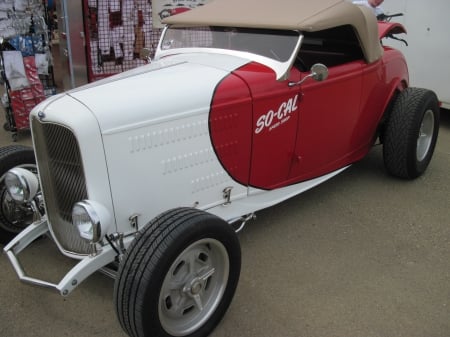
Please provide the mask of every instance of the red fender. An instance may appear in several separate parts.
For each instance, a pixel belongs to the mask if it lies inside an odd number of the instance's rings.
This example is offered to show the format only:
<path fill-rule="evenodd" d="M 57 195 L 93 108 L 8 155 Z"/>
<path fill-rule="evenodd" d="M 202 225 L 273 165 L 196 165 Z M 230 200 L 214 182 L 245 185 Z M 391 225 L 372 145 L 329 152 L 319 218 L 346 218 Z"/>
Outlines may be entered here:
<path fill-rule="evenodd" d="M 402 24 L 394 22 L 378 22 L 379 38 L 381 39 L 389 35 L 394 34 L 399 34 L 404 33 L 406 34 L 407 32 L 405 28 Z"/>

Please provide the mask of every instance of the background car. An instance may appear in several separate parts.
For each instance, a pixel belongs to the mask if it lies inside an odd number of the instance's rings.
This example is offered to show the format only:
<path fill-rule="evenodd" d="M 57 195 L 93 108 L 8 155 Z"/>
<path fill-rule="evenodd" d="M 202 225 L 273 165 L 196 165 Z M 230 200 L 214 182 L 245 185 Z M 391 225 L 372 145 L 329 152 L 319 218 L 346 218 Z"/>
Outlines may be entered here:
<path fill-rule="evenodd" d="M 158 14 L 162 20 L 170 16 L 182 13 L 191 9 L 193 8 L 188 7 L 183 4 L 171 5 L 173 4 L 166 4 L 163 9 Z"/>

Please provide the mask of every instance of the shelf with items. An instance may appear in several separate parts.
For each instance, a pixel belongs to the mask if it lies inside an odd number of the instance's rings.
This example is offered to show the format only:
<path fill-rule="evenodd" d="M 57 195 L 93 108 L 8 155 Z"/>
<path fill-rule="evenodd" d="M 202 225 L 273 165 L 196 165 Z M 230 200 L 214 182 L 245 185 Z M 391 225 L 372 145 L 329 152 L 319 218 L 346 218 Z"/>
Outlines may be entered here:
<path fill-rule="evenodd" d="M 13 141 L 16 139 L 18 131 L 29 129 L 29 113 L 33 108 L 47 97 L 56 93 L 51 52 L 51 46 L 48 39 L 49 34 L 46 21 L 46 10 L 45 5 L 42 1 L 34 0 L 0 0 L 0 64 L 1 78 L 4 84 L 4 94 L 1 100 L 6 114 L 4 129 L 12 132 Z"/>
<path fill-rule="evenodd" d="M 152 27 L 152 18 L 151 11 L 152 1 L 144 0 L 84 0 L 84 18 L 86 37 L 89 81 L 95 81 L 142 65 L 147 62 L 141 59 L 140 54 L 143 48 L 149 48 L 153 53 L 157 45 L 162 29 Z"/>

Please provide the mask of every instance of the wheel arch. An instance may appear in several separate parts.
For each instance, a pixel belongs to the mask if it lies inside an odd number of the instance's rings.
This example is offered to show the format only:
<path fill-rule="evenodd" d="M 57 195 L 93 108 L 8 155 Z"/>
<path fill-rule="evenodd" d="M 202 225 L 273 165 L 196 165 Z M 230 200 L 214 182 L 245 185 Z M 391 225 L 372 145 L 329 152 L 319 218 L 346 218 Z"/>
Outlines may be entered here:
<path fill-rule="evenodd" d="M 432 158 L 439 131 L 439 103 L 436 95 L 432 90 L 421 88 L 416 88 L 410 87 L 400 92 L 398 96 L 386 123 L 383 147 L 383 156 L 385 167 L 388 173 L 396 177 L 404 179 L 413 179 L 423 174 L 427 168 Z"/>
<path fill-rule="evenodd" d="M 409 87 L 408 82 L 406 79 L 397 78 L 390 87 L 388 97 L 390 98 L 386 100 L 383 109 L 383 113 L 380 120 L 378 125 L 376 137 L 378 137 L 381 143 L 383 143 L 384 137 L 384 133 L 386 125 L 386 121 L 388 120 L 393 108 L 395 102 L 399 94 L 407 88 Z"/>

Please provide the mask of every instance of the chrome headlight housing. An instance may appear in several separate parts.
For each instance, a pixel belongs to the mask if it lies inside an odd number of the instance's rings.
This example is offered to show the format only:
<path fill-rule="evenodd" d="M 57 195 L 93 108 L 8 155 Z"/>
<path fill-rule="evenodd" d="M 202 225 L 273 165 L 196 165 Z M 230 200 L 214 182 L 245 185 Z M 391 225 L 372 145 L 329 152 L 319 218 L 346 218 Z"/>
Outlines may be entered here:
<path fill-rule="evenodd" d="M 12 169 L 7 172 L 4 179 L 5 185 L 10 195 L 14 200 L 18 202 L 25 203 L 32 201 L 36 195 L 39 189 L 39 181 L 36 175 L 32 172 L 26 169 L 17 167 Z"/>
<path fill-rule="evenodd" d="M 81 237 L 91 242 L 96 243 L 102 240 L 107 232 L 112 220 L 112 218 L 108 210 L 104 206 L 97 202 L 89 200 L 83 200 L 75 204 L 72 210 L 72 222 L 77 228 Z"/>

